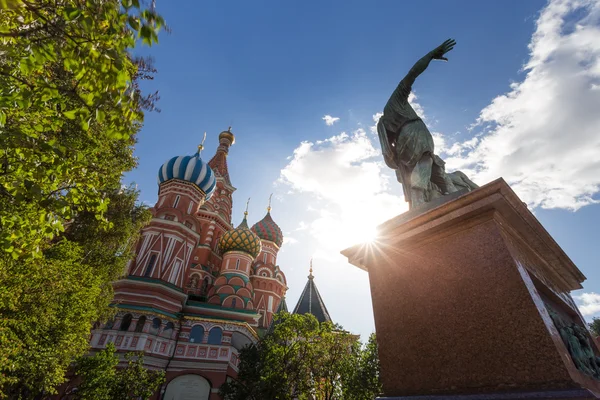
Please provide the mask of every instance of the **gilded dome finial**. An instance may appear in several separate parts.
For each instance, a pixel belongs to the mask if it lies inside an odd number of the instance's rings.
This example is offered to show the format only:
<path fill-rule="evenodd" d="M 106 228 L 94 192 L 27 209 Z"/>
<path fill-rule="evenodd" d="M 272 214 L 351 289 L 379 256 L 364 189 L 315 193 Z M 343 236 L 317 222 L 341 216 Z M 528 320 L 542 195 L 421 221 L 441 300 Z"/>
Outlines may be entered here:
<path fill-rule="evenodd" d="M 248 213 L 248 209 L 249 205 L 250 197 L 249 197 L 246 204 L 246 208 L 244 214 L 245 218 L 247 217 Z"/>
<path fill-rule="evenodd" d="M 308 277 L 309 279 L 313 279 L 313 260 L 311 257 L 310 262 L 309 275 Z"/>
<path fill-rule="evenodd" d="M 204 143 L 206 139 L 206 132 L 205 130 L 203 138 L 201 142 L 198 146 L 198 154 L 199 156 L 201 152 L 204 148 Z"/>
<path fill-rule="evenodd" d="M 273 193 L 271 193 L 269 197 L 268 205 L 267 210 L 268 214 L 271 210 L 271 202 Z"/>

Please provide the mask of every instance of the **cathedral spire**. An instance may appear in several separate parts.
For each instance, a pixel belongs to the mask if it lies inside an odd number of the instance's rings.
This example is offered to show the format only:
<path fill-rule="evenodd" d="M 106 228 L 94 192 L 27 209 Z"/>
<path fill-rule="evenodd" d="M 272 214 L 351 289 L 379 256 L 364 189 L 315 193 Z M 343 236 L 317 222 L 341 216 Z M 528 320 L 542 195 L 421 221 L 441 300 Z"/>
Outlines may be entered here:
<path fill-rule="evenodd" d="M 312 260 L 311 258 L 308 280 L 296 306 L 294 309 L 293 314 L 311 314 L 315 316 L 319 322 L 331 322 L 332 320 L 322 299 L 314 281 L 314 277 L 312 273 Z"/>
<path fill-rule="evenodd" d="M 229 147 L 235 143 L 235 137 L 231 131 L 231 127 L 229 127 L 227 131 L 224 131 L 219 134 L 219 145 L 216 153 L 213 157 L 208 164 L 218 175 L 224 179 L 227 184 L 231 186 L 231 182 L 229 176 L 227 163 L 226 159 L 229 151 Z"/>

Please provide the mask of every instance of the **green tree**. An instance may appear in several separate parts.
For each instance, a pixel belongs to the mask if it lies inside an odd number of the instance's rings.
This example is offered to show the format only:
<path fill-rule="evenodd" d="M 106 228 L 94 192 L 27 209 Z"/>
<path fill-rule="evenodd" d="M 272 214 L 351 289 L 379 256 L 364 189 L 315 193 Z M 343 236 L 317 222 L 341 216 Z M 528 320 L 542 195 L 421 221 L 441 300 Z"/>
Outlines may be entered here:
<path fill-rule="evenodd" d="M 105 217 L 110 224 L 110 228 L 103 222 L 96 219 L 93 212 L 80 212 L 57 241 L 44 250 L 42 256 L 32 264 L 13 259 L 8 253 L 1 253 L 0 264 L 0 315 L 0 353 L 6 361 L 0 364 L 0 387 L 2 393 L 11 396 L 32 397 L 41 392 L 53 393 L 55 387 L 63 382 L 65 374 L 72 360 L 87 351 L 90 328 L 95 321 L 107 319 L 112 311 L 107 307 L 112 298 L 111 282 L 122 275 L 133 252 L 133 247 L 140 229 L 150 220 L 150 211 L 136 203 L 138 193 L 132 188 L 120 188 L 105 193 L 109 203 Z"/>
<path fill-rule="evenodd" d="M 374 335 L 364 348 L 355 336 L 330 323 L 319 323 L 314 316 L 283 313 L 276 317 L 277 322 L 273 330 L 257 343 L 240 350 L 240 364 L 238 377 L 222 386 L 221 393 L 227 400 L 242 400 L 277 399 L 281 400 L 304 399 L 334 400 L 341 399 L 373 399 L 379 392 L 378 362 Z"/>
<path fill-rule="evenodd" d="M 600 336 L 600 318 L 596 317 L 595 316 L 590 324 L 589 322 L 589 327 L 592 332 L 594 335 L 595 336 Z"/>
<path fill-rule="evenodd" d="M 83 356 L 78 359 L 74 371 L 74 376 L 72 382 L 78 384 L 67 388 L 64 395 L 70 399 L 93 400 L 121 400 L 138 399 L 145 400 L 150 398 L 159 388 L 164 381 L 165 377 L 164 371 L 152 371 L 144 368 L 143 353 L 126 353 L 125 358 L 127 365 L 123 368 L 117 368 L 119 358 L 112 343 L 109 343 L 105 349 L 90 357 Z"/>
<path fill-rule="evenodd" d="M 137 62 L 130 54 L 138 38 L 149 44 L 157 41 L 157 33 L 164 21 L 151 9 L 141 7 L 138 0 L 2 0 L 0 18 L 0 135 L 2 142 L 0 148 L 0 249 L 11 254 L 13 258 L 40 256 L 48 241 L 61 233 L 76 214 L 83 211 L 92 212 L 101 219 L 108 207 L 102 189 L 119 184 L 122 173 L 136 165 L 131 150 L 143 119 L 143 109 L 152 100 L 142 95 L 136 83 L 146 64 Z"/>
<path fill-rule="evenodd" d="M 343 392 L 342 398 L 346 400 L 354 400 L 373 399 L 382 393 L 382 389 L 380 379 L 380 368 L 378 355 L 378 351 L 375 333 L 372 333 L 364 346 L 354 346 L 353 351 L 357 352 L 355 357 L 352 359 L 353 363 L 347 374 L 342 375 L 342 380 L 341 384 Z"/>
<path fill-rule="evenodd" d="M 137 233 L 149 217 L 148 211 L 136 205 L 137 193 L 130 188 L 120 189 L 121 174 L 134 167 L 133 144 L 143 121 L 144 111 L 153 109 L 157 95 L 144 95 L 139 88 L 140 79 L 151 78 L 154 71 L 148 61 L 131 57 L 131 51 L 139 40 L 148 44 L 157 43 L 157 33 L 165 23 L 152 7 L 141 6 L 137 0 L 0 0 L 0 170 L 0 396 L 31 398 L 41 393 L 53 393 L 56 386 L 64 381 L 65 372 L 72 360 L 86 351 L 89 331 L 94 321 L 106 318 L 112 294 L 111 282 L 124 271 Z"/>

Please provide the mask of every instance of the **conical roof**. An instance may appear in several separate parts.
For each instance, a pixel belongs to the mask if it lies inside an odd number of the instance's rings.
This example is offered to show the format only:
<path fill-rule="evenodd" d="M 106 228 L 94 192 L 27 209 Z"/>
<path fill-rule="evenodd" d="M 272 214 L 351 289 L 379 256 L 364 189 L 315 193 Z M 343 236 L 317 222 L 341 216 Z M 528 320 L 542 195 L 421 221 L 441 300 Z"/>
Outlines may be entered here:
<path fill-rule="evenodd" d="M 331 318 L 322 299 L 314 281 L 314 277 L 312 274 L 312 260 L 311 265 L 310 273 L 308 277 L 308 281 L 292 314 L 313 314 L 319 322 L 332 322 Z"/>

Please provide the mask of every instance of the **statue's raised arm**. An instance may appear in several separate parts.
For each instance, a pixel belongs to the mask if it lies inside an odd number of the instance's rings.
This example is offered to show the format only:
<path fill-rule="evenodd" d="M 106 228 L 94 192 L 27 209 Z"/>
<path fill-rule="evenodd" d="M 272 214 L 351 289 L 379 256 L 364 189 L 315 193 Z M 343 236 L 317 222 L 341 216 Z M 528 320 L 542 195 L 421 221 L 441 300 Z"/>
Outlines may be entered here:
<path fill-rule="evenodd" d="M 460 188 L 470 190 L 478 187 L 462 173 L 458 171 L 450 174 L 446 174 L 443 160 L 435 154 L 435 148 L 432 136 L 424 122 L 408 102 L 408 98 L 415 80 L 428 66 L 433 59 L 448 61 L 445 55 L 454 48 L 456 41 L 452 39 L 448 39 L 416 62 L 394 91 L 384 108 L 383 113 L 377 124 L 377 130 L 384 160 L 387 166 L 395 170 L 398 181 L 402 184 L 405 198 L 411 208 L 430 201 L 439 196 L 455 192 Z"/>
<path fill-rule="evenodd" d="M 416 62 L 407 74 L 401 81 L 396 89 L 390 98 L 390 101 L 397 101 L 406 102 L 412 89 L 412 86 L 417 77 L 426 70 L 432 60 L 438 60 L 449 61 L 444 55 L 453 49 L 456 43 L 455 39 L 448 39 Z"/>

